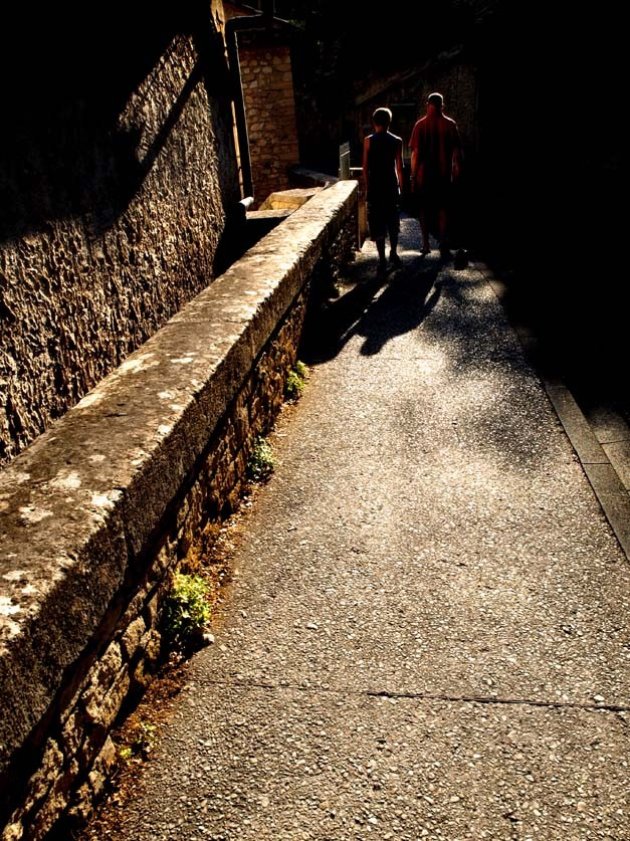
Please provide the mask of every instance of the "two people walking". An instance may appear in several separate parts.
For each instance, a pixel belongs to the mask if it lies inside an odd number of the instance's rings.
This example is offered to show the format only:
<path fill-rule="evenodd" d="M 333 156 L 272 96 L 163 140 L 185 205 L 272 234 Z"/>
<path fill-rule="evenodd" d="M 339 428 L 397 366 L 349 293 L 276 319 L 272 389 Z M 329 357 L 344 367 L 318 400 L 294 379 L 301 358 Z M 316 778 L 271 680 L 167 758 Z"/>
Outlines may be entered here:
<path fill-rule="evenodd" d="M 431 93 L 427 100 L 426 114 L 415 123 L 409 143 L 411 154 L 411 188 L 415 214 L 419 220 L 423 240 L 422 253 L 427 255 L 431 251 L 429 233 L 432 226 L 437 228 L 440 251 L 443 256 L 449 256 L 448 239 L 449 215 L 453 183 L 459 178 L 461 167 L 461 143 L 456 123 L 443 113 L 443 96 L 439 93 Z M 363 172 L 367 189 L 368 221 L 371 238 L 375 241 L 379 257 L 379 274 L 387 271 L 386 238 L 389 235 L 390 247 L 389 263 L 395 267 L 401 264 L 397 251 L 399 228 L 399 202 L 403 186 L 402 139 L 389 131 L 393 113 L 387 108 L 377 108 L 372 117 L 374 133 L 365 138 L 363 154 Z"/>

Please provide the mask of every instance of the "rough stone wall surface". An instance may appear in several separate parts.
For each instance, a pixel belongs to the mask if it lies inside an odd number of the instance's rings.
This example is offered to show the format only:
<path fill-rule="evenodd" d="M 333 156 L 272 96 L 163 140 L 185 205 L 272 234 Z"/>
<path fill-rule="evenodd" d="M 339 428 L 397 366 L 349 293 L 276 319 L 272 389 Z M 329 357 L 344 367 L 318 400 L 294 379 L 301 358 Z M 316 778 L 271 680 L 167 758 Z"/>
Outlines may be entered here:
<path fill-rule="evenodd" d="M 41 841 L 53 828 L 66 838 L 89 813 L 117 760 L 110 731 L 150 680 L 160 653 L 159 608 L 172 573 L 182 561 L 196 559 L 210 548 L 222 521 L 238 506 L 254 437 L 267 433 L 283 401 L 285 377 L 296 358 L 314 285 L 327 282 L 338 265 L 349 259 L 356 244 L 356 186 L 346 182 L 319 194 L 272 232 L 173 319 L 0 475 L 0 694 L 6 706 L 0 724 L 0 834 L 2 841 Z"/>
<path fill-rule="evenodd" d="M 192 35 L 179 32 L 170 37 L 161 32 L 152 40 L 144 66 L 130 67 L 127 77 L 109 80 L 117 95 L 106 102 L 99 89 L 86 92 L 80 89 L 80 61 L 72 78 L 77 88 L 36 124 L 32 113 L 15 115 L 11 137 L 2 141 L 8 152 L 0 168 L 0 464 L 7 462 L 69 408 L 213 278 L 213 260 L 225 222 L 225 207 L 239 199 L 232 143 L 222 98 L 209 94 L 197 41 Z M 106 65 L 113 76 L 121 64 L 120 55 L 113 55 Z"/>
<path fill-rule="evenodd" d="M 289 188 L 289 168 L 299 162 L 299 153 L 290 47 L 279 45 L 258 46 L 252 44 L 240 48 L 239 56 L 247 120 L 254 191 L 257 206 L 263 202 L 270 193 Z"/>

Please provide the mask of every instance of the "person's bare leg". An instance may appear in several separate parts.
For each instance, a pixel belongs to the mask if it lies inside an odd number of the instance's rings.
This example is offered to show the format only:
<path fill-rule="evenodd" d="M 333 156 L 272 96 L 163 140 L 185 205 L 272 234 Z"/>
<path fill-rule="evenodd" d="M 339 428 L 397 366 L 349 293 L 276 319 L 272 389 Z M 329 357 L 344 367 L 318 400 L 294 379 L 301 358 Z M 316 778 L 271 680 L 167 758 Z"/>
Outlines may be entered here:
<path fill-rule="evenodd" d="M 377 237 L 375 241 L 379 257 L 379 261 L 378 268 L 379 272 L 386 270 L 387 265 L 385 249 L 385 236 L 381 237 Z"/>
<path fill-rule="evenodd" d="M 428 223 L 426 211 L 424 209 L 419 212 L 419 220 L 423 243 L 421 254 L 427 254 L 431 251 L 429 236 Z"/>
<path fill-rule="evenodd" d="M 397 252 L 399 233 L 397 225 L 391 224 L 389 231 L 390 248 L 389 263 L 396 267 L 401 267 L 402 262 Z"/>
<path fill-rule="evenodd" d="M 438 222 L 439 242 L 440 250 L 443 255 L 449 255 L 450 251 L 448 241 L 448 222 L 447 211 L 443 208 L 441 208 L 438 213 Z"/>

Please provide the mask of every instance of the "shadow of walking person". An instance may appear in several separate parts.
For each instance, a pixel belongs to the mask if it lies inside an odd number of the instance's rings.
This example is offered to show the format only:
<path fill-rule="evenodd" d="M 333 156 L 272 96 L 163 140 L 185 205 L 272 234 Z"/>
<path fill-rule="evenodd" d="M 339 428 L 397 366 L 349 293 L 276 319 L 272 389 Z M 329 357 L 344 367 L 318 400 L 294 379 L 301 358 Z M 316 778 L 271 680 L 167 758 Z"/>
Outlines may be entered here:
<path fill-rule="evenodd" d="M 375 355 L 380 352 L 387 342 L 396 337 L 418 328 L 440 299 L 442 283 L 437 281 L 439 265 L 429 267 L 421 271 L 411 264 L 407 270 L 398 274 L 380 296 L 372 303 L 356 326 L 356 333 L 365 338 L 360 350 L 361 354 L 366 356 Z"/>
<path fill-rule="evenodd" d="M 316 317 L 311 317 L 307 322 L 303 339 L 302 356 L 308 364 L 319 364 L 334 358 L 343 348 L 356 331 L 356 326 L 362 315 L 385 282 L 386 278 L 378 277 L 373 272 L 369 275 L 361 278 L 351 291 L 346 293 L 339 299 L 327 302 L 324 306 L 315 307 Z"/>

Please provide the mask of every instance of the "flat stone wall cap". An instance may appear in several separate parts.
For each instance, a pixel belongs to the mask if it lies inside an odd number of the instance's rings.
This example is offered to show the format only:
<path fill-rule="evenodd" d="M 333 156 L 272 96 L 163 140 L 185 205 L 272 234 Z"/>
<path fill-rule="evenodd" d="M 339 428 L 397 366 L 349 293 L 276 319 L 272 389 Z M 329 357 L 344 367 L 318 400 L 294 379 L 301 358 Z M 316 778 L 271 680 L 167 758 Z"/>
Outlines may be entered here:
<path fill-rule="evenodd" d="M 21 484 L 9 495 L 3 483 L 2 500 L 11 508 L 2 512 L 0 539 L 0 696 L 4 700 L 0 725 L 0 770 L 46 711 L 59 688 L 65 672 L 79 657 L 101 621 L 109 603 L 124 581 L 128 555 L 122 520 L 114 509 L 118 499 L 112 496 L 85 502 L 77 507 L 59 486 L 65 482 L 72 486 L 75 480 L 75 473 L 69 469 L 57 473 L 57 487 L 48 481 L 34 486 L 30 492 Z M 12 465 L 2 474 L 3 482 L 15 475 Z"/>
<path fill-rule="evenodd" d="M 270 194 L 261 205 L 260 210 L 268 210 L 290 208 L 298 209 L 324 188 L 320 186 L 314 187 L 289 189 L 285 191 L 277 191 Z"/>
<path fill-rule="evenodd" d="M 300 188 L 293 188 L 281 191 L 277 191 L 271 194 L 271 197 L 280 198 L 305 198 L 310 199 L 324 188 L 320 186 L 312 186 L 314 187 Z"/>
<path fill-rule="evenodd" d="M 268 219 L 284 219 L 291 215 L 291 210 L 270 209 L 264 210 L 247 211 L 247 220 Z"/>

